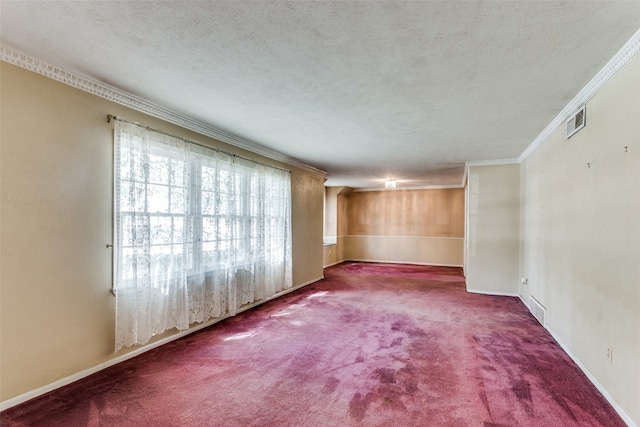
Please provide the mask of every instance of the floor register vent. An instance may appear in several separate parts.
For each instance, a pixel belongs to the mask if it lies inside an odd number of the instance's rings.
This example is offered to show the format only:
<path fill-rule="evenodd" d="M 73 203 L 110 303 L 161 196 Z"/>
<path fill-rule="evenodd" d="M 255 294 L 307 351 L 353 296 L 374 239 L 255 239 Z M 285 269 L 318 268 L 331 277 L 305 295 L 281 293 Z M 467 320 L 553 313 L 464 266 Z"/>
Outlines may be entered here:
<path fill-rule="evenodd" d="M 530 310 L 533 315 L 539 322 L 542 326 L 545 326 L 545 316 L 546 308 L 539 302 L 534 298 L 530 296 Z"/>
<path fill-rule="evenodd" d="M 569 138 L 585 126 L 586 122 L 586 110 L 584 105 L 579 110 L 570 117 L 566 122 L 566 131 L 565 138 L 567 139 Z"/>

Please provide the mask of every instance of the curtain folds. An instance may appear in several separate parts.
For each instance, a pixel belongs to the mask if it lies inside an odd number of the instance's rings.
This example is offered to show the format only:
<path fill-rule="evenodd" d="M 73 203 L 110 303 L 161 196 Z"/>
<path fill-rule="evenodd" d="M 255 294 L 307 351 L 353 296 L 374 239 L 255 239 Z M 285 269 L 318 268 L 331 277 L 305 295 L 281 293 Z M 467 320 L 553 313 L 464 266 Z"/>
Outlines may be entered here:
<path fill-rule="evenodd" d="M 292 286 L 291 243 L 291 185 L 289 172 L 259 164 L 122 121 L 115 122 L 114 186 L 115 231 L 114 288 L 116 295 L 116 349 L 148 342 L 151 337 L 173 328 L 184 331 L 190 324 L 235 314 L 243 305 L 266 299 Z"/>

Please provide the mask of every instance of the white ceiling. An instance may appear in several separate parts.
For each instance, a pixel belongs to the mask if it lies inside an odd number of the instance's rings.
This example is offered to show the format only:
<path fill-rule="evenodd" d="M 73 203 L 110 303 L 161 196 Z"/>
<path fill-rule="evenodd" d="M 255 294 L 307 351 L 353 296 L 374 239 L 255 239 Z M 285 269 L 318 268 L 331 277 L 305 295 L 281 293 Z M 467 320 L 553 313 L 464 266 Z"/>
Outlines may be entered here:
<path fill-rule="evenodd" d="M 328 172 L 328 186 L 379 187 L 384 179 L 396 178 L 399 186 L 460 185 L 465 161 L 516 158 L 640 27 L 640 1 L 359 1 L 316 2 L 248 1 L 0 1 L 0 39 L 3 45 L 71 72 L 111 85 L 154 103 L 239 136 Z"/>

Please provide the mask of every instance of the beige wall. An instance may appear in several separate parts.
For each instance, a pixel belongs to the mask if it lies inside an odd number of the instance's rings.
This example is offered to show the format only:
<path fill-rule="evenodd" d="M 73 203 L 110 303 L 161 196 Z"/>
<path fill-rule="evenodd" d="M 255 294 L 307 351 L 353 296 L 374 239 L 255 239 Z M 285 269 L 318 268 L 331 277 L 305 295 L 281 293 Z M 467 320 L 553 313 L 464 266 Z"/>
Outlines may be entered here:
<path fill-rule="evenodd" d="M 1 236 L 0 367 L 0 400 L 5 401 L 110 361 L 128 350 L 114 355 L 114 298 L 111 292 L 112 252 L 104 246 L 112 241 L 112 192 L 113 124 L 107 124 L 106 115 L 110 113 L 250 157 L 257 156 L 153 118 L 106 100 L 11 65 L 1 62 L 0 78 L 2 127 L 0 133 Z M 315 281 L 322 276 L 322 216 L 323 176 L 288 167 L 292 170 L 293 258 L 294 285 Z M 266 158 L 259 160 L 278 165 Z"/>
<path fill-rule="evenodd" d="M 346 245 L 345 240 L 346 242 L 346 237 L 338 237 L 335 244 L 326 244 L 323 249 L 323 266 L 326 267 L 334 265 L 344 261 L 348 259 L 345 252 Z"/>
<path fill-rule="evenodd" d="M 324 226 L 323 235 L 325 244 L 330 243 L 335 243 L 338 234 L 337 225 L 337 220 L 338 216 L 337 211 L 337 203 L 338 193 L 342 187 L 326 187 L 324 195 Z"/>
<path fill-rule="evenodd" d="M 640 423 L 640 57 L 634 60 L 586 104 L 586 127 L 566 141 L 563 128 L 558 128 L 522 165 L 522 204 L 523 214 L 522 275 L 528 278 L 528 286 L 522 286 L 520 291 L 527 301 L 530 294 L 545 306 L 547 327 L 583 365 L 632 419 L 636 426 Z M 606 347 L 613 347 L 613 359 L 610 363 L 606 356 Z"/>
<path fill-rule="evenodd" d="M 516 295 L 518 291 L 519 275 L 520 223 L 520 164 L 470 167 L 468 173 L 468 219 L 468 233 L 466 239 L 466 264 L 465 269 L 467 289 L 475 292 Z"/>
<path fill-rule="evenodd" d="M 396 236 L 347 236 L 346 247 L 347 259 L 353 260 L 398 263 L 420 264 L 450 266 L 462 266 L 463 252 L 463 239 L 437 238 L 420 237 L 420 238 Z"/>
<path fill-rule="evenodd" d="M 429 190 L 405 190 L 353 192 L 349 198 L 347 214 L 347 235 L 345 239 L 345 255 L 347 259 L 356 260 L 461 266 L 463 262 L 464 237 L 464 189 L 431 189 Z"/>
<path fill-rule="evenodd" d="M 348 187 L 327 187 L 325 190 L 325 245 L 323 251 L 323 266 L 330 266 L 341 262 L 347 259 L 345 250 L 346 244 L 348 202 L 352 189 Z M 326 244 L 328 235 L 331 239 L 332 244 Z"/>

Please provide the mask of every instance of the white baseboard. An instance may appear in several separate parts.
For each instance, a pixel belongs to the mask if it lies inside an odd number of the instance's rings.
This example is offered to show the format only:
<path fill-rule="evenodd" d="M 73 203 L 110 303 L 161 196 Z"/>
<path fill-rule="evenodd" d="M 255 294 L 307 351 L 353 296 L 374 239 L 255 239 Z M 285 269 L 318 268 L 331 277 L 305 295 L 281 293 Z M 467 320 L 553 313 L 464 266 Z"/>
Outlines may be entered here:
<path fill-rule="evenodd" d="M 518 296 L 521 301 L 530 312 L 530 307 L 527 301 L 525 301 L 525 300 L 521 294 L 518 294 Z"/>
<path fill-rule="evenodd" d="M 342 263 L 346 261 L 347 260 L 339 260 L 341 261 L 337 261 L 327 265 L 323 266 L 323 269 L 326 268 Z"/>
<path fill-rule="evenodd" d="M 519 294 L 515 293 L 498 292 L 481 290 L 469 289 L 467 289 L 467 292 L 477 294 L 493 296 L 502 296 L 515 297 L 519 297 Z"/>
<path fill-rule="evenodd" d="M 546 323 L 544 327 L 568 356 L 572 359 L 589 380 L 609 403 L 623 420 L 629 427 L 638 427 L 638 426 L 610 394 L 599 382 L 596 378 L 582 363 L 549 327 Z M 531 311 L 530 307 L 522 296 L 518 295 L 520 299 L 530 312 Z"/>
<path fill-rule="evenodd" d="M 607 390 L 599 383 L 595 377 L 568 348 L 550 328 L 545 323 L 544 327 L 551 335 L 564 351 L 576 364 L 587 377 L 589 380 L 612 406 L 616 412 L 620 415 L 624 422 L 630 427 L 638 427 L 625 411 L 620 406 L 613 398 Z M 491 295 L 506 296 L 511 296 L 518 297 L 525 306 L 531 312 L 530 306 L 520 294 L 499 293 L 471 290 L 467 290 L 467 292 Z"/>
<path fill-rule="evenodd" d="M 0 412 L 5 410 L 82 379 L 107 368 L 130 359 L 165 344 L 193 333 L 233 316 L 228 315 L 223 317 L 217 318 L 197 325 L 152 343 L 145 345 L 125 354 L 121 355 L 88 369 L 73 374 L 49 384 L 22 394 L 10 399 L 0 402 Z M 242 307 L 236 313 L 240 313 L 264 303 L 282 296 L 323 279 L 324 276 L 301 284 L 281 292 L 268 299 L 259 301 Z"/>
<path fill-rule="evenodd" d="M 378 260 L 372 259 L 346 259 L 340 262 L 365 262 L 376 263 L 393 264 L 416 265 L 432 266 L 443 267 L 463 267 L 462 265 L 454 264 L 449 264 L 427 263 L 416 262 L 400 261 Z"/>
<path fill-rule="evenodd" d="M 595 377 L 581 362 L 569 349 L 549 327 L 545 324 L 545 328 L 565 352 L 576 364 L 582 371 L 596 388 L 611 405 L 618 414 L 629 427 L 638 427 L 636 423 L 631 418 L 615 400 L 610 394 L 599 382 Z"/>
<path fill-rule="evenodd" d="M 568 348 L 550 328 L 545 323 L 544 327 L 551 335 L 564 351 L 576 364 L 587 377 L 589 380 L 611 405 L 618 414 L 629 427 L 638 427 L 625 411 L 620 406 L 605 388 L 599 383 L 595 377 Z M 468 290 L 468 292 L 492 295 L 507 296 L 514 296 L 519 298 L 525 306 L 531 312 L 530 306 L 520 294 L 498 293 L 493 293 L 481 291 Z"/>

